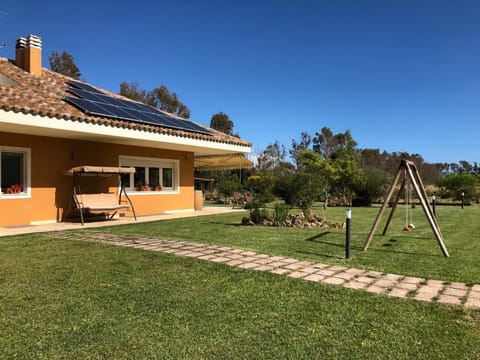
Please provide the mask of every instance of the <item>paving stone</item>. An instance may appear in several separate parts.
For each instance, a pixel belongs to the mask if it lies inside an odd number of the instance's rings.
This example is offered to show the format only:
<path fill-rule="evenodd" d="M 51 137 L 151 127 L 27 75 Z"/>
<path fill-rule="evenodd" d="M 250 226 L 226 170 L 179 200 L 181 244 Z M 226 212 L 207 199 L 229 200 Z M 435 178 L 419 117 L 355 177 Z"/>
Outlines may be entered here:
<path fill-rule="evenodd" d="M 415 290 L 417 289 L 417 285 L 413 283 L 403 282 L 403 281 L 395 285 L 396 288 L 399 288 L 404 289 L 410 291 Z"/>
<path fill-rule="evenodd" d="M 325 278 L 324 276 L 317 274 L 311 274 L 305 277 L 304 276 L 304 280 L 312 281 L 315 282 L 319 282 Z"/>
<path fill-rule="evenodd" d="M 375 294 L 379 294 L 386 293 L 387 291 L 387 289 L 383 287 L 381 287 L 374 285 L 372 285 L 366 288 L 367 293 L 368 292 L 375 293 Z"/>
<path fill-rule="evenodd" d="M 250 256 L 246 256 L 242 258 L 245 262 L 253 262 L 257 260 L 256 257 Z"/>
<path fill-rule="evenodd" d="M 476 284 L 472 286 L 471 290 L 476 292 L 480 292 L 480 284 Z"/>
<path fill-rule="evenodd" d="M 363 276 L 361 276 L 354 280 L 357 282 L 368 284 L 370 284 L 377 280 L 376 279 L 376 278 L 369 277 Z"/>
<path fill-rule="evenodd" d="M 270 257 L 272 260 L 273 261 L 280 261 L 285 259 L 284 257 L 280 256 L 274 256 Z"/>
<path fill-rule="evenodd" d="M 448 295 L 452 296 L 461 297 L 465 296 L 467 294 L 467 290 L 460 289 L 456 288 L 453 288 L 449 286 L 448 285 L 442 293 L 442 295 Z"/>
<path fill-rule="evenodd" d="M 440 280 L 428 280 L 427 283 L 428 286 L 435 286 L 442 287 L 444 286 L 444 282 Z"/>
<path fill-rule="evenodd" d="M 231 252 L 235 254 L 239 254 L 245 251 L 241 249 L 233 249 Z"/>
<path fill-rule="evenodd" d="M 209 260 L 209 261 L 217 263 L 222 263 L 230 261 L 232 259 L 230 259 L 226 257 L 215 257 Z"/>
<path fill-rule="evenodd" d="M 259 266 L 255 268 L 252 269 L 259 271 L 270 271 L 274 269 L 272 266 L 266 265 L 264 264 Z"/>
<path fill-rule="evenodd" d="M 313 267 L 306 267 L 299 269 L 303 272 L 310 274 L 314 273 L 318 271 L 318 269 Z"/>
<path fill-rule="evenodd" d="M 304 266 L 298 263 L 291 263 L 293 264 L 289 264 L 285 266 L 283 267 L 290 270 L 297 270 L 303 268 Z"/>
<path fill-rule="evenodd" d="M 469 295 L 470 298 L 479 299 L 480 299 L 480 291 L 474 291 L 472 290 Z"/>
<path fill-rule="evenodd" d="M 231 259 L 243 259 L 244 257 L 242 255 L 233 253 L 234 254 L 232 254 L 225 256 Z"/>
<path fill-rule="evenodd" d="M 291 271 L 287 269 L 277 268 L 276 268 L 271 271 L 271 272 L 275 274 L 282 275 L 290 273 Z"/>
<path fill-rule="evenodd" d="M 322 269 L 324 270 L 317 271 L 316 274 L 326 276 L 331 276 L 335 274 L 335 271 L 328 270 L 326 269 Z"/>
<path fill-rule="evenodd" d="M 247 256 L 252 256 L 256 255 L 256 253 L 251 251 L 245 251 L 241 253 L 242 255 Z"/>
<path fill-rule="evenodd" d="M 372 271 L 368 271 L 368 272 L 364 274 L 364 276 L 371 277 L 379 277 L 384 274 L 382 272 Z"/>
<path fill-rule="evenodd" d="M 334 266 L 331 266 L 327 269 L 329 270 L 337 272 L 344 271 L 348 269 L 347 267 L 336 265 L 332 265 Z"/>
<path fill-rule="evenodd" d="M 422 301 L 426 301 L 429 302 L 433 301 L 433 298 L 437 296 L 435 295 L 437 294 L 425 292 L 417 292 L 414 297 L 414 299 Z"/>
<path fill-rule="evenodd" d="M 299 271 L 293 271 L 295 272 L 291 272 L 288 276 L 295 278 L 302 278 L 309 275 L 309 274 Z"/>
<path fill-rule="evenodd" d="M 254 260 L 256 262 L 260 264 L 268 264 L 272 262 L 273 261 L 269 258 L 262 258 Z"/>
<path fill-rule="evenodd" d="M 230 261 L 225 264 L 232 266 L 237 266 L 244 263 L 242 260 L 234 259 Z"/>
<path fill-rule="evenodd" d="M 294 263 L 298 263 L 299 261 L 300 260 L 290 258 L 286 258 L 282 260 L 284 262 L 288 264 Z"/>
<path fill-rule="evenodd" d="M 391 288 L 395 286 L 396 282 L 391 280 L 387 280 L 382 278 L 378 280 L 372 285 L 384 288 Z"/>
<path fill-rule="evenodd" d="M 366 271 L 367 270 L 352 268 L 350 268 L 344 271 L 347 273 L 348 273 L 352 274 L 356 276 L 359 276 L 365 273 Z"/>
<path fill-rule="evenodd" d="M 417 277 L 404 277 L 402 280 L 403 283 L 419 284 L 420 283 L 424 281 L 425 281 L 425 279 Z"/>
<path fill-rule="evenodd" d="M 183 252 L 183 250 L 175 249 L 169 249 L 164 251 L 165 253 L 176 254 Z"/>
<path fill-rule="evenodd" d="M 216 257 L 216 255 L 210 254 L 206 255 L 205 255 L 198 257 L 198 259 L 205 260 L 209 260 Z"/>
<path fill-rule="evenodd" d="M 222 251 L 230 251 L 234 250 L 233 248 L 229 247 L 219 247 L 218 249 Z"/>
<path fill-rule="evenodd" d="M 343 272 L 342 272 L 335 274 L 335 277 L 341 278 L 347 280 L 349 280 L 356 276 L 354 275 L 356 274 L 349 273 L 345 271 Z"/>
<path fill-rule="evenodd" d="M 329 267 L 329 265 L 320 263 L 316 263 L 311 266 L 318 269 L 324 269 L 328 267 Z"/>
<path fill-rule="evenodd" d="M 445 295 L 440 295 L 437 301 L 437 302 L 447 304 L 456 305 L 460 305 L 461 303 L 461 298 L 455 296 Z"/>
<path fill-rule="evenodd" d="M 196 258 L 200 258 L 199 257 L 204 255 L 203 253 L 196 251 L 193 251 L 189 252 L 190 253 L 184 255 L 184 256 Z"/>
<path fill-rule="evenodd" d="M 263 259 L 270 258 L 270 256 L 265 254 L 257 254 L 256 257 L 258 259 Z"/>
<path fill-rule="evenodd" d="M 213 249 L 206 249 L 201 251 L 205 254 L 214 254 L 218 252 L 217 250 Z"/>
<path fill-rule="evenodd" d="M 239 268 L 248 269 L 252 269 L 259 266 L 257 265 L 259 264 L 252 262 L 246 262 L 248 263 L 244 263 L 238 266 Z"/>
<path fill-rule="evenodd" d="M 275 261 L 269 264 L 269 265 L 273 267 L 281 267 L 287 264 L 283 263 L 285 262 L 279 261 Z"/>
<path fill-rule="evenodd" d="M 466 302 L 465 305 L 468 309 L 480 309 L 480 299 L 474 298 L 469 297 Z"/>
<path fill-rule="evenodd" d="M 341 285 L 345 283 L 345 279 L 338 278 L 334 277 L 327 277 L 322 280 L 322 283 L 334 285 Z"/>
<path fill-rule="evenodd" d="M 393 288 L 389 293 L 388 291 L 388 295 L 391 296 L 402 298 L 407 298 L 409 293 L 409 290 L 400 288 Z"/>
<path fill-rule="evenodd" d="M 360 282 L 354 281 L 352 281 L 345 284 L 344 287 L 348 288 L 361 290 L 365 289 L 368 285 L 368 284 Z"/>
<path fill-rule="evenodd" d="M 458 282 L 453 282 L 447 285 L 449 288 L 453 288 L 461 290 L 465 290 L 466 291 L 468 290 L 468 286 L 464 283 Z"/>
<path fill-rule="evenodd" d="M 420 293 L 431 294 L 434 296 L 438 295 L 438 294 L 441 290 L 442 289 L 437 287 L 425 285 L 417 289 L 417 293 Z"/>
<path fill-rule="evenodd" d="M 385 277 L 384 278 L 388 280 L 397 281 L 403 278 L 404 277 L 403 275 L 391 274 L 387 274 L 383 276 Z"/>

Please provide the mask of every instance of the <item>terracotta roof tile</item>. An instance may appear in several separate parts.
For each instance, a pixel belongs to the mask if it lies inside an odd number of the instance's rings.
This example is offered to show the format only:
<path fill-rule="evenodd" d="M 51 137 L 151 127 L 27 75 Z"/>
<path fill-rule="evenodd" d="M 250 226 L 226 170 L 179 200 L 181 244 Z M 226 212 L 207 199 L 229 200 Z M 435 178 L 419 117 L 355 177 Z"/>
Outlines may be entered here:
<path fill-rule="evenodd" d="M 222 143 L 250 147 L 250 142 L 231 136 L 197 123 L 212 133 L 212 135 L 203 134 L 158 126 L 138 123 L 130 121 L 114 119 L 98 116 L 88 115 L 63 100 L 64 95 L 72 96 L 66 91 L 69 85 L 65 82 L 74 79 L 43 68 L 41 78 L 34 76 L 16 66 L 13 61 L 0 57 L 0 73 L 19 85 L 4 84 L 0 82 L 0 109 L 10 111 L 89 123 L 103 124 L 107 126 L 135 129 L 157 133 L 188 138 Z M 111 96 L 126 99 L 121 96 L 92 85 L 99 90 Z M 179 120 L 184 120 L 176 116 Z"/>

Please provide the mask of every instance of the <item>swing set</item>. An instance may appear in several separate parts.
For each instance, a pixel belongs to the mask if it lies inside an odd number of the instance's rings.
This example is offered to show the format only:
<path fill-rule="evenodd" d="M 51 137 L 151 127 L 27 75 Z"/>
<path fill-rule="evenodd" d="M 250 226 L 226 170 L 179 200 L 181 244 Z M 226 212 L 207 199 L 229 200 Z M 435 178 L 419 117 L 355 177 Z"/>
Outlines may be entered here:
<path fill-rule="evenodd" d="M 392 197 L 396 187 L 402 177 L 401 184 L 384 229 L 382 235 L 386 234 L 389 226 L 402 194 L 405 193 L 405 226 L 402 230 L 406 232 L 411 231 L 416 228 L 413 223 L 413 211 L 410 210 L 410 201 L 414 206 L 412 186 L 418 198 L 444 256 L 450 257 L 444 243 L 443 236 L 441 232 L 435 216 L 429 204 L 425 190 L 416 166 L 412 161 L 406 160 L 402 160 L 395 177 L 389 189 L 382 205 L 373 224 L 362 251 L 367 251 L 367 250 L 377 228 L 388 205 Z"/>

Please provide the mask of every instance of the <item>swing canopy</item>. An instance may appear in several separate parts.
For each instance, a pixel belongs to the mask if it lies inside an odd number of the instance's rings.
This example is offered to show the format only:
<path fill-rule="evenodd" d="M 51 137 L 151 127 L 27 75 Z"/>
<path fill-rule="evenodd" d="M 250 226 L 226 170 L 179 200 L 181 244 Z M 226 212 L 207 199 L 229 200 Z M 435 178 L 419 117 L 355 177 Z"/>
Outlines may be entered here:
<path fill-rule="evenodd" d="M 78 175 L 85 174 L 98 175 L 102 174 L 115 175 L 135 173 L 135 167 L 113 167 L 93 166 L 89 166 L 85 165 L 83 166 L 78 166 L 70 169 L 67 172 L 68 175 Z"/>

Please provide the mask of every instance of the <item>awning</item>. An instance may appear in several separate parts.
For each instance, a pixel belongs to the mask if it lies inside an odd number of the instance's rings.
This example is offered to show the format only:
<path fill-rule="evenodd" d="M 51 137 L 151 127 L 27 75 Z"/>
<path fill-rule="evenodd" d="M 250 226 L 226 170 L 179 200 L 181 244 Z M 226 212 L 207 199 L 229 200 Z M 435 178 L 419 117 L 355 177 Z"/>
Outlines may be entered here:
<path fill-rule="evenodd" d="M 243 154 L 239 153 L 233 154 L 212 155 L 202 156 L 196 156 L 194 159 L 194 166 L 197 171 L 227 170 L 242 169 L 249 169 L 253 167 L 253 162 L 247 159 Z"/>

